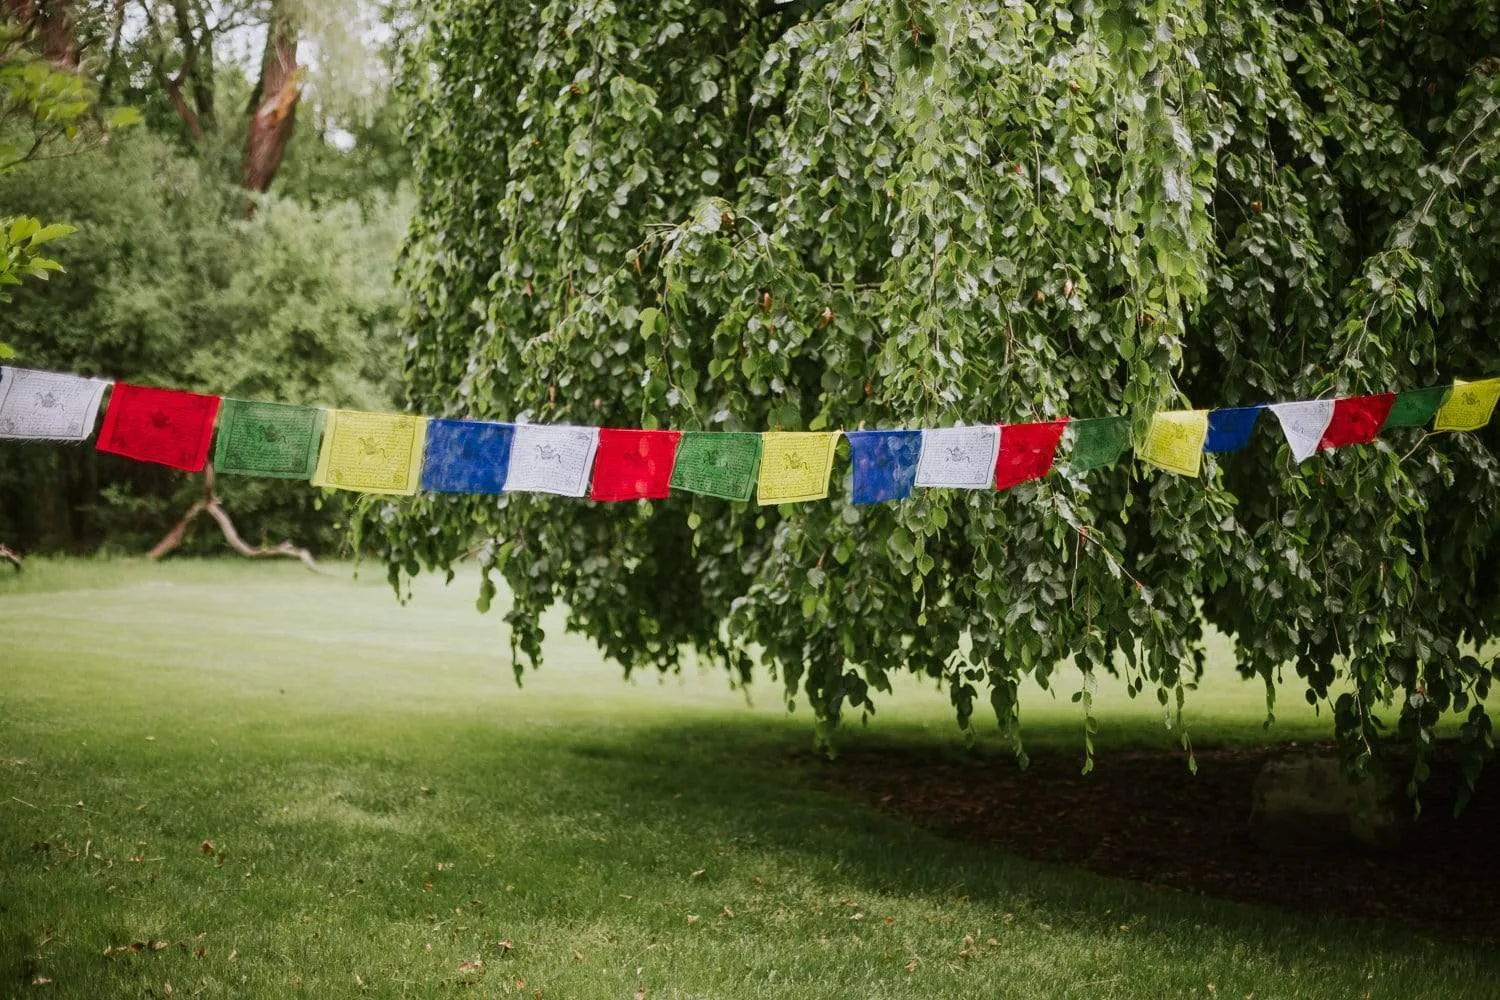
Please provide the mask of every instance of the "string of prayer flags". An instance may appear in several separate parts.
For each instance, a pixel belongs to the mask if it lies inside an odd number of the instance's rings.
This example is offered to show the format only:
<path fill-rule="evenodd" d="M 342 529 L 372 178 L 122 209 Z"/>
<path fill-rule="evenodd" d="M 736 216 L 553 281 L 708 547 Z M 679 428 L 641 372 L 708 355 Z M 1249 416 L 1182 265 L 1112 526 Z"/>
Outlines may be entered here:
<path fill-rule="evenodd" d="M 915 481 L 916 486 L 970 489 L 990 489 L 994 481 L 1000 430 L 996 424 L 923 430 L 921 446 Z"/>
<path fill-rule="evenodd" d="M 994 489 L 1003 490 L 1025 482 L 1047 476 L 1054 463 L 1056 450 L 1069 420 L 1065 418 L 1046 422 L 1005 424 L 1000 425 L 999 450 L 994 471 Z"/>
<path fill-rule="evenodd" d="M 600 431 L 597 427 L 553 425 L 517 424 L 514 431 L 509 470 L 504 488 L 506 492 L 534 492 L 582 498 L 587 493 Z"/>
<path fill-rule="evenodd" d="M 1382 429 L 1392 428 L 1423 427 L 1431 421 L 1449 394 L 1450 387 L 1441 386 L 1408 390 L 1397 393 Z"/>
<path fill-rule="evenodd" d="M 192 472 L 201 471 L 206 464 L 221 397 L 175 390 L 151 388 L 122 383 L 115 383 L 96 447 L 100 451 Z"/>
<path fill-rule="evenodd" d="M 709 432 L 689 431 L 683 433 L 679 442 L 670 484 L 671 488 L 732 501 L 746 501 L 750 499 L 756 483 L 761 455 L 761 434 L 741 432 Z"/>
<path fill-rule="evenodd" d="M 1281 426 L 1294 460 L 1299 463 L 1312 456 L 1317 450 L 1332 419 L 1334 407 L 1334 400 L 1311 400 L 1305 401 L 1270 404 L 1270 408 L 1277 418 Z"/>
<path fill-rule="evenodd" d="M 1455 378 L 1451 394 L 1435 414 L 1434 431 L 1470 431 L 1478 429 L 1489 423 L 1500 396 L 1500 377 L 1471 382 Z"/>
<path fill-rule="evenodd" d="M 1069 469 L 1076 471 L 1086 471 L 1115 464 L 1131 445 L 1131 428 L 1129 419 L 1124 417 L 1105 417 L 1070 421 L 1073 440 L 1069 461 Z"/>
<path fill-rule="evenodd" d="M 309 480 L 315 471 L 320 448 L 324 412 L 321 408 L 266 402 L 255 402 L 225 398 L 220 409 L 214 455 L 214 470 L 223 474 Z"/>
<path fill-rule="evenodd" d="M 1337 398 L 1329 422 L 1320 440 L 1319 449 L 1326 450 L 1357 444 L 1369 443 L 1375 439 L 1386 420 L 1395 400 L 1394 393 Z"/>
<path fill-rule="evenodd" d="M 421 490 L 432 492 L 495 495 L 504 491 L 515 429 L 511 424 L 463 419 L 432 419 L 428 421 L 420 485 Z"/>
<path fill-rule="evenodd" d="M 109 382 L 97 379 L 0 365 L 0 438 L 63 441 L 83 441 L 93 432 L 102 395 Z"/>
<path fill-rule="evenodd" d="M 1145 439 L 1138 453 L 1141 459 L 1152 465 L 1177 474 L 1194 477 L 1200 474 L 1201 462 L 1209 427 L 1209 410 L 1188 410 L 1161 412 L 1154 414 Z"/>
<path fill-rule="evenodd" d="M 334 409 L 327 411 L 322 447 L 312 481 L 312 485 L 372 494 L 411 495 L 418 489 L 428 419 L 421 416 Z"/>
<path fill-rule="evenodd" d="M 903 499 L 910 495 L 916 478 L 923 433 L 916 430 L 871 430 L 845 432 L 850 444 L 852 472 L 851 502 L 860 505 Z"/>
<path fill-rule="evenodd" d="M 604 428 L 599 430 L 590 497 L 595 501 L 610 502 L 644 499 L 666 499 L 670 494 L 670 485 L 674 462 L 681 434 L 672 430 L 643 430 Z"/>
<path fill-rule="evenodd" d="M 1248 446 L 1253 431 L 1264 406 L 1247 406 L 1209 410 L 1208 430 L 1203 449 L 1205 453 L 1226 453 L 1240 450 Z"/>
<path fill-rule="evenodd" d="M 850 438 L 851 503 L 865 505 L 908 498 L 915 487 L 1002 490 L 1046 476 L 1054 466 L 1060 441 L 1069 436 L 1069 469 L 1079 473 L 1115 464 L 1130 449 L 1135 426 L 1128 416 L 915 429 L 751 433 L 525 424 L 342 410 L 236 399 L 0 365 L 0 439 L 86 441 L 103 409 L 97 450 L 195 473 L 205 467 L 212 446 L 214 468 L 223 474 L 311 480 L 314 485 L 376 494 L 455 493 L 490 495 L 521 492 L 545 493 L 605 502 L 668 498 L 674 490 L 744 503 L 756 492 L 762 506 L 826 499 L 839 438 Z M 1273 412 L 1297 463 L 1323 450 L 1373 442 L 1384 429 L 1432 427 L 1435 431 L 1473 431 L 1489 424 L 1500 401 L 1500 376 L 1391 393 L 1154 413 L 1137 450 L 1140 460 L 1180 475 L 1199 476 L 1203 454 L 1235 452 L 1247 447 L 1263 410 Z"/>
<path fill-rule="evenodd" d="M 763 505 L 819 500 L 827 498 L 835 449 L 840 432 L 767 432 L 763 434 L 762 453 L 759 473 L 758 502 Z"/>

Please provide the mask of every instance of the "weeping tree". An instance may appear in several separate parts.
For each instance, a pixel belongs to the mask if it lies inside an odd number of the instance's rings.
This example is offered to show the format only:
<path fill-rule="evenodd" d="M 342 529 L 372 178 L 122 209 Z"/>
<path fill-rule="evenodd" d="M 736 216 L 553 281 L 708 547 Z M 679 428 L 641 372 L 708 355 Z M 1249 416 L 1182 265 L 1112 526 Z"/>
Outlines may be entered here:
<path fill-rule="evenodd" d="M 405 74 L 421 198 L 400 271 L 410 300 L 405 381 L 410 406 L 433 415 L 705 430 L 907 427 L 1129 414 L 1138 438 L 1154 410 L 1389 390 L 1500 372 L 1500 328 L 1484 290 L 1500 282 L 1500 2 L 1269 3 L 1264 0 L 824 2 L 509 4 L 442 0 L 409 50 Z M 1363 770 L 1392 733 L 1415 747 L 1414 785 L 1427 775 L 1436 726 L 1454 716 L 1470 788 L 1493 744 L 1484 699 L 1495 669 L 1499 480 L 1495 432 L 1437 435 L 1411 428 L 1298 465 L 1264 424 L 1248 451 L 1206 460 L 1202 480 L 1177 478 L 1128 462 L 1082 474 L 1067 470 L 1001 493 L 931 490 L 877 508 L 832 501 L 767 508 L 679 494 L 667 502 L 611 505 L 537 497 L 426 497 L 368 512 L 395 582 L 479 552 L 483 610 L 505 580 L 516 673 L 542 656 L 541 611 L 554 604 L 626 669 L 673 669 L 690 649 L 748 681 L 757 663 L 813 708 L 822 737 L 850 711 L 869 712 L 900 670 L 943 683 L 966 732 L 982 699 L 1023 756 L 1018 689 L 1027 674 L 1045 685 L 1069 656 L 1082 670 L 1083 743 L 1092 755 L 1091 691 L 1106 681 L 1162 703 L 1165 723 L 1180 730 L 1185 693 L 1204 668 L 1203 636 L 1209 622 L 1234 639 L 1240 671 L 1272 683 L 1294 670 L 1312 703 L 1327 706 L 1348 765 Z"/>

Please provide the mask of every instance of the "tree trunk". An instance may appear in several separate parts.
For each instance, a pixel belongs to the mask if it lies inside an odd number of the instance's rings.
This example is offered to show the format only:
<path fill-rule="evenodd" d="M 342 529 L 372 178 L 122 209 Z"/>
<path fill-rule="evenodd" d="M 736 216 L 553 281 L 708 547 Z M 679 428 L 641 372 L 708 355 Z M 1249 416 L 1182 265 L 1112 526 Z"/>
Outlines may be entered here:
<path fill-rule="evenodd" d="M 300 98 L 303 72 L 297 61 L 297 26 L 284 0 L 273 0 L 268 27 L 261 74 L 249 106 L 249 132 L 243 165 L 241 186 L 248 191 L 260 193 L 268 189 L 278 170 L 293 129 L 296 106 Z M 253 201 L 246 205 L 246 215 L 253 213 Z"/>
<path fill-rule="evenodd" d="M 0 10 L 8 17 L 17 21 L 36 37 L 43 57 L 50 62 L 71 69 L 78 69 L 78 59 L 73 30 L 74 19 L 71 0 L 0 0 Z"/>

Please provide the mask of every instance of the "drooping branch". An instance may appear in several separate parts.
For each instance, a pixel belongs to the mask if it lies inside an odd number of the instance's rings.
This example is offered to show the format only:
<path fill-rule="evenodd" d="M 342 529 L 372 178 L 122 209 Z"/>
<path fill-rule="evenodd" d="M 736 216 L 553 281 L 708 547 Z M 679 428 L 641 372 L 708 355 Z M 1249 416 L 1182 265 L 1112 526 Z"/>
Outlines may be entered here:
<path fill-rule="evenodd" d="M 274 557 L 282 556 L 299 559 L 312 571 L 319 572 L 315 559 L 309 551 L 286 540 L 274 546 L 251 546 L 243 540 L 216 493 L 213 470 L 209 466 L 204 473 L 204 496 L 192 504 L 184 514 L 147 554 L 148 560 L 157 561 L 181 546 L 190 525 L 199 515 L 206 512 L 216 523 L 229 546 L 237 553 L 247 558 Z"/>

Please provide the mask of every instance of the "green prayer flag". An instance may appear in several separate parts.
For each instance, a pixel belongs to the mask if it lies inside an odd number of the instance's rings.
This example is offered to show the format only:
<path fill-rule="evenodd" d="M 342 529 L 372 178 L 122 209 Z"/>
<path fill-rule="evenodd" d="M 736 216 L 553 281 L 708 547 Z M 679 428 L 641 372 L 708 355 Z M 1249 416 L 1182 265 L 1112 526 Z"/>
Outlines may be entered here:
<path fill-rule="evenodd" d="M 1069 462 L 1069 468 L 1080 471 L 1089 470 L 1113 464 L 1131 447 L 1131 424 L 1127 417 L 1107 417 L 1070 421 L 1074 437 Z"/>
<path fill-rule="evenodd" d="M 1438 409 L 1442 406 L 1450 390 L 1450 387 L 1441 386 L 1409 390 L 1398 393 L 1381 429 L 1396 427 L 1422 427 L 1429 423 Z"/>
<path fill-rule="evenodd" d="M 314 407 L 238 400 L 225 398 L 220 408 L 214 466 L 218 473 L 308 480 L 316 469 L 325 411 Z"/>
<path fill-rule="evenodd" d="M 688 432 L 683 433 L 679 442 L 671 482 L 672 488 L 728 500 L 749 501 L 757 479 L 761 450 L 761 435 L 754 433 L 732 432 Z"/>

